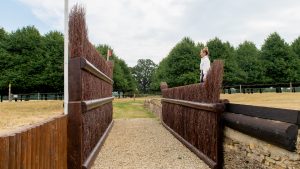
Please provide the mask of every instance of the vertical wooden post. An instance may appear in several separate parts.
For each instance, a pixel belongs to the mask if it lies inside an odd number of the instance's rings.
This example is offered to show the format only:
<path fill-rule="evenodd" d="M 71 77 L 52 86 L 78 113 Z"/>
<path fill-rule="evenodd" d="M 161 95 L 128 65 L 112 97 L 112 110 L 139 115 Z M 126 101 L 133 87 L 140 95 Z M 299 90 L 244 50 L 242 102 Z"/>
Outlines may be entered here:
<path fill-rule="evenodd" d="M 68 168 L 77 169 L 81 169 L 82 163 L 83 165 L 83 161 L 82 134 L 82 121 L 81 98 L 82 100 L 81 75 L 81 70 L 80 66 L 81 62 L 81 57 L 76 57 L 78 58 L 71 58 L 69 64 L 69 81 L 68 90 L 69 94 L 68 111 L 68 150 L 67 154 L 68 158 L 67 162 Z"/>
<path fill-rule="evenodd" d="M 9 88 L 8 99 L 10 103 L 12 101 L 11 94 L 11 83 L 9 83 Z"/>

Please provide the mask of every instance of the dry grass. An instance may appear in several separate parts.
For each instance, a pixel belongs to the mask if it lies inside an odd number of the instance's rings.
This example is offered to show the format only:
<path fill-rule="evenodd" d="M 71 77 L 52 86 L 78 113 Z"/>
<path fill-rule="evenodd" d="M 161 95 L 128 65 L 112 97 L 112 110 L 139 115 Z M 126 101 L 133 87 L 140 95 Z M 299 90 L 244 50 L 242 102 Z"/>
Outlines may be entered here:
<path fill-rule="evenodd" d="M 4 133 L 18 129 L 25 125 L 28 125 L 37 123 L 49 118 L 59 115 L 63 113 L 63 101 L 29 101 L 25 102 L 4 102 L 0 103 L 0 134 L 4 134 Z"/>
<path fill-rule="evenodd" d="M 291 109 L 300 110 L 300 93 L 267 93 L 259 94 L 261 93 L 256 93 L 254 94 L 221 94 L 221 99 L 227 99 L 232 103 L 233 103 L 262 106 L 269 107 L 284 108 Z"/>

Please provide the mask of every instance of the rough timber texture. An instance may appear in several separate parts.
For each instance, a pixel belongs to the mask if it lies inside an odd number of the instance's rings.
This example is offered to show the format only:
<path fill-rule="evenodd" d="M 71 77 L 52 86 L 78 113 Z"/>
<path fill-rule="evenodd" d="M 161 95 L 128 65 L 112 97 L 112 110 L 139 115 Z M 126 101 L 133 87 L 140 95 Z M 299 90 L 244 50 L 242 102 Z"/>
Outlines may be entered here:
<path fill-rule="evenodd" d="M 112 121 L 112 103 L 110 102 L 94 108 L 86 112 L 83 112 L 82 103 L 83 101 L 87 101 L 110 97 L 112 96 L 112 84 L 100 78 L 91 72 L 101 72 L 112 80 L 113 73 L 113 63 L 105 60 L 104 57 L 99 54 L 95 48 L 89 41 L 87 35 L 87 28 L 85 20 L 85 11 L 83 7 L 77 5 L 72 8 L 69 18 L 69 44 L 70 54 L 69 79 L 69 93 L 70 97 L 69 108 L 69 118 L 70 124 L 68 127 L 69 142 L 68 147 L 68 168 L 77 169 L 84 167 L 82 163 L 88 163 L 87 166 L 91 166 L 93 162 L 93 157 L 97 151 L 101 146 L 96 145 L 101 145 L 99 141 L 104 141 L 104 134 L 108 128 Z M 86 61 L 93 65 L 89 67 L 93 70 L 81 68 Z"/>
<path fill-rule="evenodd" d="M 183 139 L 182 142 L 186 142 L 187 146 L 193 151 L 212 168 L 222 168 L 222 152 L 221 148 L 222 138 L 222 133 L 220 117 L 221 117 L 222 110 L 209 111 L 203 107 L 204 108 L 193 108 L 188 106 L 180 105 L 163 101 L 162 104 L 162 121 L 170 128 Z M 169 89 L 166 83 L 161 83 L 161 86 L 163 98 L 208 103 L 212 106 L 220 102 L 220 90 L 223 78 L 223 62 L 219 60 L 215 60 L 208 74 L 207 79 L 204 83 L 170 88 Z"/>
<path fill-rule="evenodd" d="M 162 83 L 161 87 L 162 91 L 163 98 L 168 98 L 175 99 L 192 101 L 199 102 L 211 103 L 215 103 L 219 102 L 220 96 L 220 91 L 222 83 L 223 77 L 223 62 L 220 60 L 215 60 L 213 63 L 211 68 L 207 76 L 207 81 L 203 83 L 199 84 L 195 84 L 177 87 L 171 88 L 166 88 L 168 87 L 166 83 Z"/>

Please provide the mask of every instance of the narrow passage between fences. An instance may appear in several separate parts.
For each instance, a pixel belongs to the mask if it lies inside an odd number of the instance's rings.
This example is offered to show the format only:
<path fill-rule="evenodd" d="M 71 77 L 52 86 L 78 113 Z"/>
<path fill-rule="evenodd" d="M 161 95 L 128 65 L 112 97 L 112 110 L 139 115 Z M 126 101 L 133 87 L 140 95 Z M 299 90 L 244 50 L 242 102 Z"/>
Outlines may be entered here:
<path fill-rule="evenodd" d="M 210 169 L 207 165 L 188 149 L 169 132 L 162 125 L 159 120 L 151 118 L 138 118 L 134 119 L 119 119 L 115 120 L 114 125 L 99 154 L 98 155 L 92 168 L 94 169 L 103 168 L 163 168 L 198 169 Z"/>

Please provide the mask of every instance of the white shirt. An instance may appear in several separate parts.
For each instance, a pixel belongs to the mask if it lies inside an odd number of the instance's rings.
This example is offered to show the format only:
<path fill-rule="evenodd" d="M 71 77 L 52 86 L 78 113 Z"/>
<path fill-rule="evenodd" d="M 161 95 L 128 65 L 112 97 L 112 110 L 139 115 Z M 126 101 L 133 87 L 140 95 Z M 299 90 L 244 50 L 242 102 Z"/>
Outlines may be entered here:
<path fill-rule="evenodd" d="M 208 55 L 205 56 L 201 58 L 200 68 L 200 72 L 202 72 L 203 74 L 203 80 L 205 81 L 207 74 L 210 68 L 210 61 Z M 201 73 L 200 74 L 200 80 L 201 78 Z"/>

